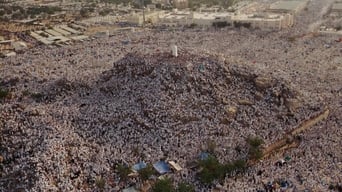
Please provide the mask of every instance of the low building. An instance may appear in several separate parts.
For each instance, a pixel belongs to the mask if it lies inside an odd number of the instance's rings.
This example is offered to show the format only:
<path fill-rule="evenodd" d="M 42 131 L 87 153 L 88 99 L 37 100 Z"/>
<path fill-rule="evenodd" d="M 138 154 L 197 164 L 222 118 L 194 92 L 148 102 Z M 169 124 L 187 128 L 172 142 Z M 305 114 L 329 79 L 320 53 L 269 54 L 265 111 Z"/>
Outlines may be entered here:
<path fill-rule="evenodd" d="M 58 27 L 60 27 L 60 28 L 65 30 L 66 31 L 70 32 L 72 34 L 78 34 L 76 35 L 82 34 L 82 33 L 74 29 L 64 25 Z"/>
<path fill-rule="evenodd" d="M 62 36 L 62 34 L 52 29 L 48 29 L 46 30 L 44 31 L 52 36 Z"/>
<path fill-rule="evenodd" d="M 278 30 L 289 27 L 293 26 L 294 22 L 294 18 L 292 14 L 277 14 L 273 13 L 251 14 L 236 14 L 229 12 L 214 12 L 210 13 L 206 12 L 193 12 L 177 11 L 179 12 L 174 12 L 163 15 L 160 18 L 160 22 L 162 25 L 175 26 L 179 26 L 190 25 L 194 24 L 201 27 L 205 27 L 218 26 L 216 27 L 233 26 L 237 27 L 241 26 L 254 28 L 267 29 Z"/>
<path fill-rule="evenodd" d="M 159 19 L 161 25 L 174 26 L 181 26 L 190 25 L 192 22 L 191 16 L 192 17 L 190 12 L 181 11 L 177 12 L 179 11 L 175 12 L 173 12 L 166 14 L 160 15 Z"/>
<path fill-rule="evenodd" d="M 216 13 L 212 12 L 200 12 L 180 11 L 174 11 L 174 12 L 166 14 L 160 16 L 160 24 L 164 25 L 173 26 L 182 26 L 195 24 L 195 25 L 203 27 L 209 27 L 213 26 L 215 22 L 226 22 L 230 21 L 230 20 L 232 13 L 226 12 L 220 12 Z"/>
<path fill-rule="evenodd" d="M 142 26 L 144 24 L 144 20 L 145 18 L 145 23 L 150 23 L 155 24 L 159 21 L 159 17 L 162 12 L 158 11 L 154 11 L 152 12 L 146 12 L 143 14 L 142 12 L 131 14 L 133 15 L 128 16 L 127 21 L 127 22 L 138 26 Z"/>
<path fill-rule="evenodd" d="M 156 8 L 156 4 L 149 4 L 145 6 L 147 7 L 146 8 L 150 10 L 155 10 Z"/>
<path fill-rule="evenodd" d="M 224 22 L 231 23 L 231 19 L 232 15 L 231 13 L 193 13 L 191 22 L 199 26 L 208 27 L 212 26 L 215 24 L 213 23 Z"/>
<path fill-rule="evenodd" d="M 232 18 L 233 24 L 233 25 L 237 26 L 241 25 L 242 26 L 247 26 L 252 28 L 269 29 L 275 30 L 279 30 L 293 26 L 294 22 L 294 20 L 293 15 L 289 14 L 282 15 L 278 14 L 267 14 L 259 15 L 253 14 L 251 15 L 242 15 L 236 16 Z"/>
<path fill-rule="evenodd" d="M 265 5 L 257 2 L 245 2 L 247 3 L 242 5 L 244 6 L 239 7 L 235 12 L 235 13 L 240 14 L 251 14 L 256 12 L 263 11 L 265 9 Z"/>
<path fill-rule="evenodd" d="M 173 0 L 173 6 L 178 9 L 183 9 L 188 8 L 189 3 L 188 0 Z"/>
<path fill-rule="evenodd" d="M 12 42 L 12 46 L 15 51 L 18 52 L 22 51 L 28 48 L 27 44 L 25 42 L 19 41 L 14 41 L 16 42 Z"/>
<path fill-rule="evenodd" d="M 53 30 L 65 36 L 71 35 L 72 34 L 68 31 L 64 30 L 61 28 L 57 27 L 53 27 Z"/>
<path fill-rule="evenodd" d="M 70 27 L 63 26 L 59 26 L 59 27 L 56 26 L 52 28 L 54 29 L 47 29 L 44 31 L 38 31 L 30 32 L 30 36 L 32 37 L 43 44 L 47 45 L 56 44 L 60 45 L 63 44 L 68 44 L 68 42 L 73 40 L 78 41 L 88 38 L 88 36 L 80 35 L 81 33 Z"/>
<path fill-rule="evenodd" d="M 331 10 L 331 16 L 341 17 L 342 15 L 342 1 L 340 2 L 336 2 L 332 5 Z"/>
<path fill-rule="evenodd" d="M 282 0 L 271 4 L 268 10 L 269 12 L 280 13 L 290 13 L 295 14 L 301 11 L 307 6 L 308 2 L 308 0 Z"/>

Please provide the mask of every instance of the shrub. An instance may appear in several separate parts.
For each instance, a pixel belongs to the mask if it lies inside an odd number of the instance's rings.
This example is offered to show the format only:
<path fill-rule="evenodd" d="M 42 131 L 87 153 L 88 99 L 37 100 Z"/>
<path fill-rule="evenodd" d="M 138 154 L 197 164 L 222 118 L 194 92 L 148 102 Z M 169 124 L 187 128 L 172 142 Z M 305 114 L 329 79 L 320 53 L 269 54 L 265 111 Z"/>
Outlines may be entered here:
<path fill-rule="evenodd" d="M 165 179 L 159 180 L 154 184 L 152 188 L 152 192 L 172 192 L 174 191 L 171 179 L 167 178 Z"/>
<path fill-rule="evenodd" d="M 141 169 L 138 171 L 140 178 L 144 181 L 148 180 L 151 176 L 155 173 L 153 167 L 150 165 L 149 165 L 145 168 Z"/>
<path fill-rule="evenodd" d="M 198 26 L 196 23 L 191 23 L 189 26 L 189 28 L 194 28 Z"/>
<path fill-rule="evenodd" d="M 125 181 L 127 181 L 128 177 L 128 176 L 131 172 L 131 169 L 129 167 L 119 164 L 116 168 L 117 171 L 120 178 L 120 180 Z"/>
<path fill-rule="evenodd" d="M 246 170 L 247 166 L 246 161 L 244 160 L 238 160 L 234 161 L 230 163 L 225 164 L 223 167 L 225 174 L 225 175 L 227 174 L 231 176 L 235 174 L 240 172 L 244 172 Z"/>
<path fill-rule="evenodd" d="M 213 24 L 213 27 L 222 28 L 226 27 L 231 25 L 231 24 L 225 21 L 220 21 L 216 22 L 213 22 L 212 26 Z"/>
<path fill-rule="evenodd" d="M 264 142 L 261 138 L 257 137 L 249 137 L 247 138 L 247 142 L 249 145 L 249 150 L 248 155 L 249 153 L 249 158 L 253 160 L 258 160 L 262 158 L 263 157 L 262 148 L 261 150 L 261 145 L 265 143 Z"/>
<path fill-rule="evenodd" d="M 81 9 L 80 12 L 81 17 L 88 17 L 89 16 L 92 11 L 93 13 L 95 9 L 93 8 L 85 8 L 85 7 Z"/>
<path fill-rule="evenodd" d="M 237 160 L 233 162 L 234 167 L 235 171 L 243 171 L 247 168 L 247 164 L 245 160 Z"/>
<path fill-rule="evenodd" d="M 31 93 L 31 99 L 32 97 L 35 101 L 39 102 L 42 101 L 42 100 L 44 96 L 42 93 Z"/>
<path fill-rule="evenodd" d="M 251 137 L 251 136 L 247 138 L 247 143 L 252 147 L 260 147 L 263 143 L 264 145 L 264 142 L 261 138 L 257 137 Z"/>
<path fill-rule="evenodd" d="M 199 179 L 202 183 L 206 184 L 210 184 L 214 181 L 217 180 L 221 181 L 220 180 L 224 179 L 226 175 L 228 175 L 232 176 L 239 173 L 243 173 L 247 168 L 247 163 L 246 161 L 241 159 L 230 162 L 225 164 L 221 164 L 214 156 L 209 156 L 209 158 L 205 160 L 201 160 L 199 163 L 200 167 L 200 172 L 198 173 Z"/>
<path fill-rule="evenodd" d="M 193 185 L 183 182 L 181 183 L 179 183 L 177 188 L 176 191 L 177 192 L 195 192 L 195 187 Z"/>
<path fill-rule="evenodd" d="M 0 87 L 0 99 L 4 99 L 8 97 L 9 95 L 9 91 L 7 90 L 1 89 Z"/>
<path fill-rule="evenodd" d="M 28 96 L 32 93 L 28 90 L 24 90 L 23 92 L 22 90 L 22 95 L 24 96 Z"/>
<path fill-rule="evenodd" d="M 220 163 L 219 162 L 215 157 L 211 156 L 208 159 L 200 161 L 199 163 L 201 168 L 201 170 L 198 175 L 201 182 L 205 184 L 209 184 L 213 182 L 215 180 L 219 179 L 219 180 L 224 178 L 225 174 L 224 166 Z"/>
<path fill-rule="evenodd" d="M 249 149 L 249 158 L 253 160 L 258 160 L 262 158 L 263 157 L 263 153 L 261 149 L 260 148 L 256 148 L 252 147 Z"/>
<path fill-rule="evenodd" d="M 112 13 L 112 10 L 110 9 L 105 9 L 101 11 L 100 10 L 99 15 L 104 16 L 108 15 L 111 11 Z"/>
<path fill-rule="evenodd" d="M 59 7 L 50 6 L 52 7 L 45 6 L 42 6 L 40 7 L 28 7 L 27 10 L 27 14 L 32 15 L 38 15 L 43 13 L 50 14 L 54 14 L 56 12 L 61 11 L 63 10 Z"/>
<path fill-rule="evenodd" d="M 100 191 L 103 191 L 105 187 L 106 182 L 104 178 L 100 177 L 98 177 L 97 179 L 96 177 L 95 184 L 97 188 L 99 188 Z"/>
<path fill-rule="evenodd" d="M 11 21 L 10 20 L 8 16 L 2 16 L 1 18 L 0 16 L 0 21 L 7 22 Z"/>
<path fill-rule="evenodd" d="M 24 19 L 28 16 L 27 15 L 19 12 L 12 14 L 12 19 L 18 19 L 16 20 Z"/>

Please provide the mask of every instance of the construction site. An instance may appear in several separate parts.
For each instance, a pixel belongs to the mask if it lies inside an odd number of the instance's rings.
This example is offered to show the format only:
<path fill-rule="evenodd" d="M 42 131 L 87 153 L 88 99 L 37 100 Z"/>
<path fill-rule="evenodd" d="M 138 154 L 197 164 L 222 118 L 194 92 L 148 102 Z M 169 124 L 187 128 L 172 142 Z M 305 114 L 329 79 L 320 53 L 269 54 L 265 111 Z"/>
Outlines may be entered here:
<path fill-rule="evenodd" d="M 140 10 L 117 16 L 93 16 L 70 22 L 52 23 L 48 27 L 38 24 L 27 24 L 27 28 L 12 23 L 13 29 L 3 27 L 0 39 L 3 50 L 11 50 L 16 53 L 0 59 L 0 191 L 121 191 L 125 192 L 188 191 L 212 191 L 216 192 L 245 191 L 277 191 L 288 192 L 323 191 L 340 192 L 342 188 L 342 59 L 342 42 L 339 33 L 321 33 L 328 18 L 339 19 L 331 15 L 339 2 L 332 1 L 328 3 L 318 0 L 304 1 L 261 1 L 238 3 L 228 9 L 236 10 L 219 12 L 217 7 L 202 6 L 200 10 L 190 11 L 185 8 L 192 3 L 181 1 L 177 6 L 181 9 L 162 14 L 145 10 L 141 26 L 127 22 L 129 17 L 143 14 Z M 118 17 L 122 18 L 120 23 L 114 22 Z"/>

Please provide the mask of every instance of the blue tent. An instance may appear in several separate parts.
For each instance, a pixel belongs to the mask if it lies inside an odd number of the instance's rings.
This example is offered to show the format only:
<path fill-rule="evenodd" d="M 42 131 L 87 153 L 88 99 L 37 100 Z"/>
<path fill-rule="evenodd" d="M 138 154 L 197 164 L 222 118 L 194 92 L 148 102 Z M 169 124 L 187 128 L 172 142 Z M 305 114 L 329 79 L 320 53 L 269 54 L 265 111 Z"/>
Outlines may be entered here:
<path fill-rule="evenodd" d="M 170 166 L 164 161 L 159 161 L 153 164 L 154 169 L 155 168 L 159 174 L 163 174 L 167 173 L 171 171 L 170 168 Z"/>
<path fill-rule="evenodd" d="M 199 156 L 199 159 L 202 160 L 207 160 L 209 157 L 210 156 L 209 153 L 205 152 L 201 152 Z"/>
<path fill-rule="evenodd" d="M 138 171 L 147 167 L 147 164 L 144 162 L 140 162 L 138 163 L 134 165 L 133 165 L 132 169 L 135 171 Z"/>

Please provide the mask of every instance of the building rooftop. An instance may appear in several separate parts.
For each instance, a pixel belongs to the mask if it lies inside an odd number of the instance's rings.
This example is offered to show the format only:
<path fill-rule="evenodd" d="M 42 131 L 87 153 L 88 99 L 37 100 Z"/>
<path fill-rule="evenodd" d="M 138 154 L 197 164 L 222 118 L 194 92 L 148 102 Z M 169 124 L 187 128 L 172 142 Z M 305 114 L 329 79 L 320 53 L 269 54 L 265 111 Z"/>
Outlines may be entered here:
<path fill-rule="evenodd" d="M 71 33 L 67 31 L 57 27 L 53 27 L 53 30 L 65 36 L 71 35 Z"/>
<path fill-rule="evenodd" d="M 187 17 L 183 15 L 169 15 L 164 18 L 169 19 L 184 19 Z"/>
<path fill-rule="evenodd" d="M 332 11 L 342 11 L 342 2 L 337 2 L 339 3 L 334 3 L 332 7 Z"/>
<path fill-rule="evenodd" d="M 222 18 L 231 16 L 232 14 L 228 12 L 224 13 L 199 13 L 197 12 L 193 14 L 193 18 L 196 19 L 207 19 L 212 20 L 218 18 Z"/>
<path fill-rule="evenodd" d="M 278 1 L 270 5 L 270 10 L 281 10 L 290 12 L 295 11 L 300 7 L 307 3 L 307 1 L 303 0 L 284 0 L 282 1 Z"/>
<path fill-rule="evenodd" d="M 273 15 L 275 14 L 269 15 L 264 15 L 248 14 L 242 14 L 240 15 L 232 17 L 236 20 L 247 20 L 264 21 L 269 21 L 282 19 L 285 16 L 281 15 Z"/>

